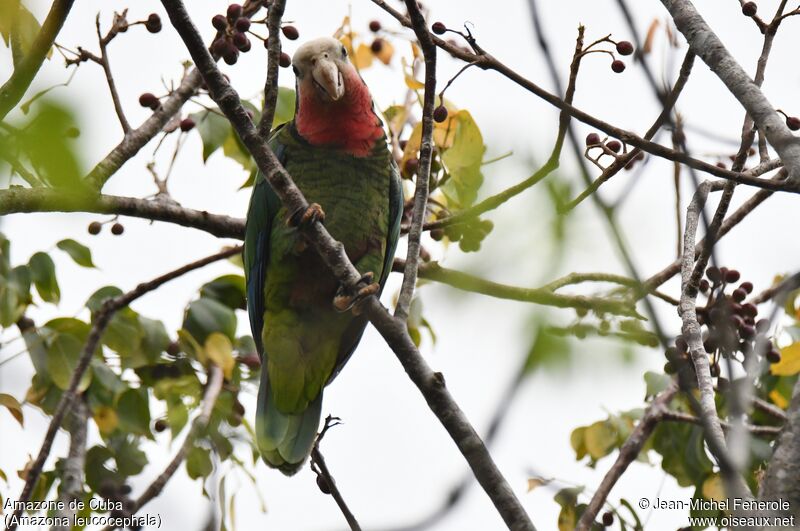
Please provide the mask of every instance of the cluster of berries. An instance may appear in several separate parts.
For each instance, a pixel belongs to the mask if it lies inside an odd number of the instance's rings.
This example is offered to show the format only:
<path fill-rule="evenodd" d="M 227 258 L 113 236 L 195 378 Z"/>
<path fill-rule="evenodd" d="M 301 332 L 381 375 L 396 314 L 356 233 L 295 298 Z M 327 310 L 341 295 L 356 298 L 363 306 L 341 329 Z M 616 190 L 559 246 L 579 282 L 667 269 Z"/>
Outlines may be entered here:
<path fill-rule="evenodd" d="M 755 304 L 745 302 L 746 297 L 754 291 L 752 282 L 740 280 L 741 276 L 738 270 L 711 266 L 706 269 L 706 277 L 700 281 L 699 290 L 707 297 L 705 306 L 697 308 L 698 322 L 705 327 L 703 334 L 703 347 L 712 356 L 711 373 L 713 377 L 718 377 L 720 373 L 719 360 L 724 357 L 734 357 L 740 353 L 745 356 L 753 355 L 756 351 L 755 341 L 757 336 L 766 334 L 770 323 L 768 319 L 756 320 L 758 309 Z M 675 346 L 667 349 L 666 354 L 668 361 L 664 368 L 667 373 L 674 373 L 686 366 L 693 367 L 688 355 L 688 345 L 680 335 L 675 341 Z M 764 356 L 769 363 L 780 362 L 781 356 L 777 348 L 770 342 L 765 349 L 756 352 Z"/>
<path fill-rule="evenodd" d="M 236 63 L 240 52 L 245 53 L 251 49 L 251 42 L 247 36 L 251 23 L 248 17 L 243 17 L 243 7 L 239 4 L 230 4 L 227 9 L 226 15 L 218 14 L 213 17 L 211 22 L 213 26 L 222 36 L 217 38 L 212 45 L 212 52 L 219 55 L 227 64 L 232 65 Z"/>

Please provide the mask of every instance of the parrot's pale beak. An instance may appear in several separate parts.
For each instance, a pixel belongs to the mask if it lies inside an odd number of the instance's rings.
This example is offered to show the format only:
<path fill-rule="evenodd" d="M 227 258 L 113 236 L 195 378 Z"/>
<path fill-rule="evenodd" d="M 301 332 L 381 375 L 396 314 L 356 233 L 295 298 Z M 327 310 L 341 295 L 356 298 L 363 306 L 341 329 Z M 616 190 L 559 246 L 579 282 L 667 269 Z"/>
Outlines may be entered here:
<path fill-rule="evenodd" d="M 315 87 L 326 97 L 332 101 L 338 101 L 343 95 L 345 90 L 344 85 L 343 76 L 336 63 L 326 58 L 319 58 L 312 67 L 312 77 Z"/>

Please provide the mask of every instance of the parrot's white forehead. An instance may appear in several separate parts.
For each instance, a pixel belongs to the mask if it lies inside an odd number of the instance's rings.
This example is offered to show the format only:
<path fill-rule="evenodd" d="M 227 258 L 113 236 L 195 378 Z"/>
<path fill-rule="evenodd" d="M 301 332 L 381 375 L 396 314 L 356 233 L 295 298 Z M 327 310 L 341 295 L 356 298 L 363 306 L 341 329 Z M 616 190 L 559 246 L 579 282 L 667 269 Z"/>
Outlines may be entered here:
<path fill-rule="evenodd" d="M 295 66 L 300 66 L 307 63 L 313 58 L 327 52 L 333 57 L 342 57 L 343 44 L 338 40 L 331 37 L 322 37 L 307 42 L 300 46 L 294 54 L 292 61 Z"/>

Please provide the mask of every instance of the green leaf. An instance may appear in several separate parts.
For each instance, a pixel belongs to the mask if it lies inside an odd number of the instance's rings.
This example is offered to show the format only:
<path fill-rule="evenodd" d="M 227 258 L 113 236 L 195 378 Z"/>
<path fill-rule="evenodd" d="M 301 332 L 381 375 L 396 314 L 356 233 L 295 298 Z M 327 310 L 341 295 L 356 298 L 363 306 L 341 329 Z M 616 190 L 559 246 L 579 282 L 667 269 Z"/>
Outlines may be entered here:
<path fill-rule="evenodd" d="M 140 315 L 138 318 L 143 334 L 140 347 L 142 353 L 149 364 L 153 364 L 157 362 L 170 343 L 170 339 L 163 322 L 147 318 Z"/>
<path fill-rule="evenodd" d="M 138 445 L 133 443 L 130 439 L 126 438 L 121 440 L 119 444 L 114 445 L 113 451 L 115 461 L 117 465 L 117 471 L 121 474 L 127 477 L 136 475 L 140 473 L 148 462 L 146 454 L 140 449 Z"/>
<path fill-rule="evenodd" d="M 647 371 L 644 376 L 646 384 L 646 391 L 647 397 L 653 397 L 668 387 L 671 383 L 672 379 L 669 375 Z"/>
<path fill-rule="evenodd" d="M 206 110 L 190 115 L 196 124 L 196 128 L 201 137 L 203 145 L 203 162 L 207 161 L 208 157 L 221 147 L 232 132 L 230 124 L 217 108 L 212 110 Z"/>
<path fill-rule="evenodd" d="M 443 187 L 446 194 L 451 197 L 455 197 L 461 208 L 465 208 L 473 204 L 477 197 L 477 192 L 483 182 L 481 167 L 485 148 L 480 130 L 469 112 L 465 110 L 460 110 L 453 117 L 451 127 L 455 126 L 455 134 L 452 146 L 445 150 L 442 155 L 442 159 L 451 177 Z"/>
<path fill-rule="evenodd" d="M 123 294 L 122 290 L 115 286 L 104 286 L 96 291 L 90 296 L 85 305 L 94 314 L 100 310 L 105 300 L 111 298 L 116 297 Z"/>
<path fill-rule="evenodd" d="M 551 368 L 568 364 L 572 354 L 570 343 L 567 339 L 552 333 L 548 331 L 548 326 L 543 321 L 535 324 L 536 331 L 534 340 L 527 357 L 524 370 L 527 374 L 541 367 L 547 367 Z"/>
<path fill-rule="evenodd" d="M 144 333 L 138 314 L 129 308 L 123 308 L 115 313 L 105 330 L 102 339 L 104 344 L 120 354 L 122 363 L 124 368 L 133 368 L 147 364 L 147 360 L 141 353 L 140 349 Z"/>
<path fill-rule="evenodd" d="M 190 478 L 194 479 L 207 477 L 212 472 L 213 468 L 209 450 L 196 446 L 192 446 L 190 450 L 187 452 L 186 463 L 187 472 Z"/>
<path fill-rule="evenodd" d="M 77 367 L 83 348 L 83 344 L 78 338 L 73 335 L 64 333 L 57 333 L 49 342 L 48 348 L 47 367 L 48 374 L 57 387 L 63 390 L 68 389 L 73 374 Z M 89 371 L 85 371 L 78 386 L 78 391 L 84 391 L 89 385 L 93 374 Z"/>
<path fill-rule="evenodd" d="M 3 393 L 0 393 L 0 406 L 3 406 L 8 409 L 12 416 L 16 419 L 20 426 L 24 428 L 24 418 L 21 405 L 17 399 L 11 395 Z"/>
<path fill-rule="evenodd" d="M 587 427 L 583 437 L 587 452 L 593 460 L 597 460 L 609 454 L 615 448 L 617 440 L 617 430 L 615 430 L 613 424 L 607 420 L 596 422 Z"/>
<path fill-rule="evenodd" d="M 12 325 L 21 317 L 24 312 L 26 305 L 21 301 L 18 293 L 5 278 L 0 278 L 0 327 L 8 327 Z"/>
<path fill-rule="evenodd" d="M 28 54 L 34 41 L 40 30 L 40 24 L 31 12 L 21 3 L 21 2 L 5 1 L 0 3 L 0 35 L 7 47 L 10 43 L 13 50 L 14 64 L 16 66 L 20 59 Z M 15 39 L 11 38 L 12 31 L 15 35 Z M 18 9 L 17 14 L 12 10 Z M 51 54 L 49 52 L 47 56 L 49 58 Z"/>
<path fill-rule="evenodd" d="M 246 309 L 246 296 L 245 281 L 242 275 L 229 274 L 217 278 L 203 285 L 200 291 L 201 297 L 213 299 L 227 306 L 232 309 Z"/>
<path fill-rule="evenodd" d="M 296 106 L 296 94 L 293 89 L 279 86 L 274 117 L 272 125 L 273 129 L 279 125 L 290 121 L 294 118 Z"/>
<path fill-rule="evenodd" d="M 72 239 L 65 239 L 57 242 L 57 247 L 68 254 L 78 265 L 89 268 L 93 268 L 97 267 L 93 263 L 90 249 L 82 244 Z"/>
<path fill-rule="evenodd" d="M 233 347 L 230 339 L 226 336 L 218 332 L 212 332 L 206 339 L 204 345 L 205 352 L 210 360 L 216 365 L 221 368 L 226 379 L 230 380 L 235 363 L 232 353 Z"/>
<path fill-rule="evenodd" d="M 180 398 L 174 398 L 167 401 L 167 421 L 170 427 L 171 435 L 174 440 L 185 426 L 188 421 L 188 410 L 186 406 Z"/>
<path fill-rule="evenodd" d="M 113 453 L 106 446 L 96 445 L 87 450 L 85 461 L 85 471 L 86 483 L 94 492 L 102 491 L 107 484 L 118 485 L 122 483 L 123 479 L 121 475 L 111 470 L 105 465 L 109 460 L 113 458 Z"/>
<path fill-rule="evenodd" d="M 117 412 L 122 430 L 131 433 L 151 437 L 150 428 L 150 423 L 151 419 L 149 407 L 148 394 L 147 389 L 143 388 L 137 389 L 130 389 L 122 393 L 117 403 Z"/>
<path fill-rule="evenodd" d="M 207 337 L 214 332 L 220 332 L 232 340 L 235 338 L 236 324 L 236 315 L 232 309 L 213 299 L 202 297 L 189 304 L 185 316 L 183 326 L 200 345 L 204 344 Z"/>
<path fill-rule="evenodd" d="M 68 334 L 77 338 L 81 343 L 85 343 L 88 338 L 90 330 L 90 325 L 84 321 L 74 318 L 65 317 L 63 318 L 56 318 L 49 321 L 42 327 L 46 332 L 50 332 L 62 334 Z"/>
<path fill-rule="evenodd" d="M 41 252 L 37 252 L 29 260 L 29 266 L 33 282 L 40 296 L 45 302 L 58 303 L 60 299 L 60 291 L 55 272 L 55 266 L 51 258 L 45 253 Z"/>

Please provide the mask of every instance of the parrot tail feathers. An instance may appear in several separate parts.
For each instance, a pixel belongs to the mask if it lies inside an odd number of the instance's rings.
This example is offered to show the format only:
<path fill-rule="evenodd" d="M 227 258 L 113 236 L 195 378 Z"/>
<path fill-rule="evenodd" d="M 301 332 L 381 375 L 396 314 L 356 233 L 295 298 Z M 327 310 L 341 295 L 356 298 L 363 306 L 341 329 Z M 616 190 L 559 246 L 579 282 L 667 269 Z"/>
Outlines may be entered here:
<path fill-rule="evenodd" d="M 288 476 L 295 474 L 303 465 L 310 454 L 315 440 L 321 417 L 322 391 L 303 413 L 286 415 L 278 410 L 271 395 L 268 372 L 265 364 L 262 368 L 257 404 L 256 423 L 255 429 L 257 444 L 263 460 L 269 466 L 277 469 Z"/>

